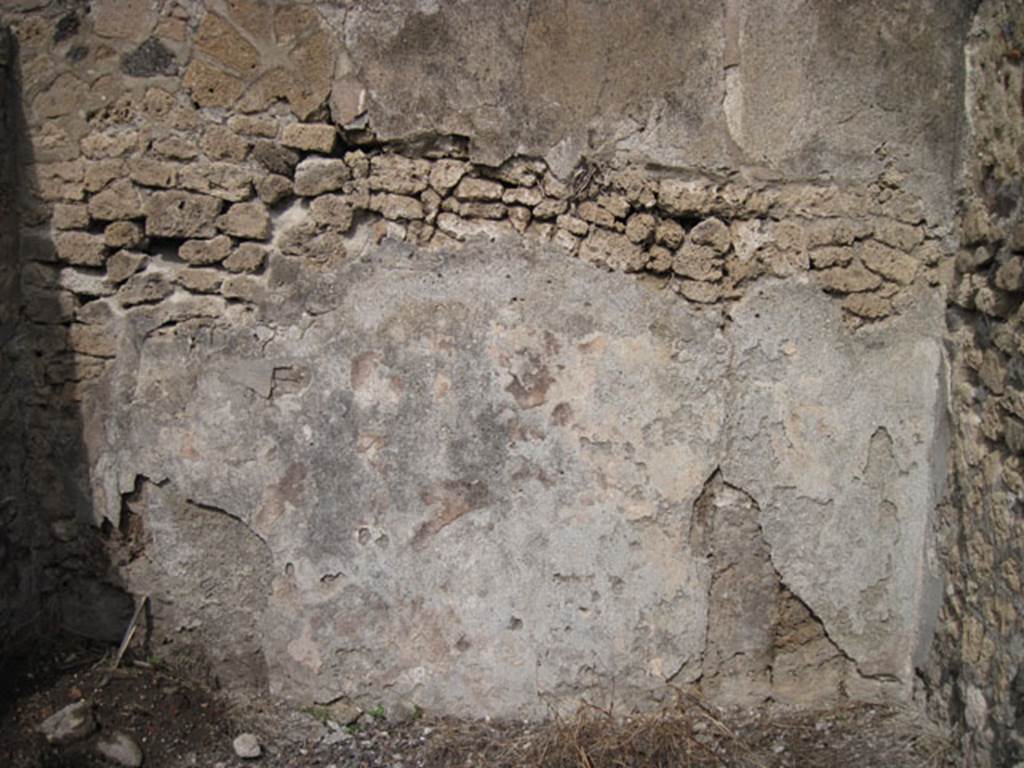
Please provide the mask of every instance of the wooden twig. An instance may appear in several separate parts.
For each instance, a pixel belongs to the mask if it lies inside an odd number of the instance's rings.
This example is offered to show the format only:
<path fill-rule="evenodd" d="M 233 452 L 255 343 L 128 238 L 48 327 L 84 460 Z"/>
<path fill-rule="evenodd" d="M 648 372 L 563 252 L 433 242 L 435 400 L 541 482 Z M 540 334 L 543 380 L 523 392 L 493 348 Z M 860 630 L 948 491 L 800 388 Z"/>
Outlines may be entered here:
<path fill-rule="evenodd" d="M 111 675 L 118 667 L 137 630 L 139 619 L 147 602 L 149 601 L 149 595 L 145 594 L 142 598 L 137 606 L 127 627 L 114 659 L 101 684 L 104 685 L 109 681 Z"/>

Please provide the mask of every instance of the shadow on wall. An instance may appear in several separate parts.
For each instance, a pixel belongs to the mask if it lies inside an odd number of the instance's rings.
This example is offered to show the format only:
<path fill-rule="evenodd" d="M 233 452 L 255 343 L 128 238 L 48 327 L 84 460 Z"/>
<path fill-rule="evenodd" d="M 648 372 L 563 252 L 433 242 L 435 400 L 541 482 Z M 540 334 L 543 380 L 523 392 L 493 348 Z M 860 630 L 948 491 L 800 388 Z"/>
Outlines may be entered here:
<path fill-rule="evenodd" d="M 21 103 L 17 40 L 9 30 L 0 26 L 0 323 L 0 682 L 0 690 L 8 689 L 3 680 L 17 671 L 16 659 L 69 635 L 107 642 L 119 640 L 132 613 L 132 600 L 118 585 L 103 540 L 114 532 L 93 526 L 89 467 L 83 440 L 80 406 L 83 391 L 105 362 L 75 354 L 73 338 L 88 299 L 61 288 L 71 270 L 58 265 L 48 223 L 51 213 L 35 199 L 34 159 Z"/>

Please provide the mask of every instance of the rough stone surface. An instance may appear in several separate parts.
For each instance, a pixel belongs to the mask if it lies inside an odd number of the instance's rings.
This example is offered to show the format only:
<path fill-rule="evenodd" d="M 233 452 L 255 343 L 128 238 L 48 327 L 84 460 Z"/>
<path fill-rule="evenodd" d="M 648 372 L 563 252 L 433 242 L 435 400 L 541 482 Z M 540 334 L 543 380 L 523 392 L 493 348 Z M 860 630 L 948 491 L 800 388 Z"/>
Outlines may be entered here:
<path fill-rule="evenodd" d="M 137 741 L 131 736 L 119 731 L 115 731 L 100 737 L 96 742 L 96 751 L 107 760 L 116 765 L 123 766 L 123 768 L 139 768 L 143 764 L 144 754 Z"/>
<path fill-rule="evenodd" d="M 92 734 L 97 729 L 97 724 L 93 716 L 91 705 L 84 699 L 66 706 L 43 721 L 39 726 L 39 730 L 50 744 L 65 745 L 81 740 Z"/>
<path fill-rule="evenodd" d="M 236 737 L 232 743 L 233 749 L 236 755 L 243 759 L 254 759 L 259 758 L 262 753 L 262 748 L 256 736 L 250 733 L 243 733 Z"/>

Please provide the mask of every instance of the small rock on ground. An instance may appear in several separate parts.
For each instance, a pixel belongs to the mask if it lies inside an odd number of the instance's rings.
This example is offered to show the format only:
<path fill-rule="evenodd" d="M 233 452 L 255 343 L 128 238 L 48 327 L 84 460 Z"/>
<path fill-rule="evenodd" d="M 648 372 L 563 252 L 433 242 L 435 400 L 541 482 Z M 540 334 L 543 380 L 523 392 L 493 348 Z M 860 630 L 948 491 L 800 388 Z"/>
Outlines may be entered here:
<path fill-rule="evenodd" d="M 84 699 L 66 706 L 42 722 L 38 729 L 45 737 L 49 743 L 61 745 L 80 740 L 91 734 L 97 727 L 92 711 L 91 705 Z"/>
<path fill-rule="evenodd" d="M 243 733 L 236 737 L 233 742 L 233 747 L 237 756 L 244 759 L 253 759 L 257 758 L 261 755 L 262 749 L 256 736 L 251 733 Z"/>
<path fill-rule="evenodd" d="M 114 731 L 98 740 L 96 746 L 97 751 L 104 757 L 110 761 L 125 768 L 139 768 L 143 761 L 143 751 L 133 737 L 120 731 Z"/>

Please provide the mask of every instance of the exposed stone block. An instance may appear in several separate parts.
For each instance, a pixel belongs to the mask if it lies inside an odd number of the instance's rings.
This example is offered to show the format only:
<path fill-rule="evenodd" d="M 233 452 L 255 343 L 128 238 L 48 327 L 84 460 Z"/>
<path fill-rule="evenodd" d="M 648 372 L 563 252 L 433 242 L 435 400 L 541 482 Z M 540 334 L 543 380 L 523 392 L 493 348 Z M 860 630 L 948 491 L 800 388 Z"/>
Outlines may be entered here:
<path fill-rule="evenodd" d="M 206 265 L 215 264 L 224 260 L 231 253 L 232 243 L 231 238 L 225 235 L 219 235 L 210 239 L 196 240 L 189 240 L 181 244 L 178 250 L 179 257 L 184 261 L 193 265 Z"/>
<path fill-rule="evenodd" d="M 634 272 L 643 269 L 647 261 L 647 254 L 642 248 L 623 235 L 596 228 L 580 243 L 579 255 L 581 259 L 587 262 L 604 266 L 612 270 Z"/>
<path fill-rule="evenodd" d="M 431 164 L 425 160 L 405 157 L 397 155 L 377 155 L 370 158 L 370 167 L 369 186 L 371 190 L 389 192 L 404 195 L 416 195 L 427 188 L 431 171 Z"/>
<path fill-rule="evenodd" d="M 270 218 L 268 209 L 263 203 L 254 201 L 245 203 L 237 203 L 231 206 L 218 220 L 217 225 L 223 231 L 236 237 L 259 240 L 264 240 L 270 236 Z"/>
<path fill-rule="evenodd" d="M 313 196 L 342 189 L 345 183 L 351 176 L 349 168 L 342 159 L 332 158 L 310 157 L 299 163 L 295 170 L 294 190 L 297 195 L 306 196 Z"/>
<path fill-rule="evenodd" d="M 94 219 L 102 221 L 127 220 L 143 217 L 144 213 L 144 207 L 141 195 L 129 179 L 122 179 L 114 182 L 104 189 L 91 197 L 88 204 L 89 215 Z"/>
<path fill-rule="evenodd" d="M 498 201 L 502 200 L 504 188 L 500 183 L 483 179 L 466 177 L 461 180 L 455 190 L 454 195 L 458 200 L 467 201 Z"/>
<path fill-rule="evenodd" d="M 89 224 L 89 215 L 86 205 L 78 204 L 59 203 L 54 205 L 53 214 L 53 224 L 56 229 L 85 229 Z"/>
<path fill-rule="evenodd" d="M 456 186 L 470 169 L 469 163 L 451 159 L 440 159 L 434 163 L 429 172 L 429 184 L 436 191 L 443 196 Z"/>
<path fill-rule="evenodd" d="M 300 158 L 297 153 L 273 141 L 256 140 L 252 149 L 252 158 L 263 165 L 271 173 L 288 176 L 293 173 Z"/>
<path fill-rule="evenodd" d="M 424 215 L 422 203 L 417 198 L 395 194 L 375 194 L 370 197 L 370 209 L 378 212 L 385 218 L 391 220 L 411 220 L 422 219 Z"/>
<path fill-rule="evenodd" d="M 273 205 L 282 200 L 292 195 L 294 191 L 291 180 L 284 176 L 274 174 L 270 174 L 259 178 L 256 183 L 256 191 L 259 198 L 264 204 Z"/>
<path fill-rule="evenodd" d="M 104 233 L 104 240 L 107 245 L 113 248 L 130 248 L 140 245 L 144 239 L 144 234 L 141 225 L 133 221 L 115 221 L 106 226 Z"/>
<path fill-rule="evenodd" d="M 197 104 L 201 107 L 226 107 L 232 105 L 242 94 L 245 89 L 245 84 L 236 77 L 203 61 L 197 57 L 192 60 L 187 69 L 183 81 L 184 86 L 190 91 Z"/>
<path fill-rule="evenodd" d="M 823 287 L 826 291 L 841 293 L 853 293 L 873 290 L 882 285 L 882 278 L 866 269 L 859 262 L 847 267 L 836 267 L 818 272 Z"/>
<path fill-rule="evenodd" d="M 99 267 L 103 265 L 107 256 L 107 249 L 102 235 L 97 235 L 76 231 L 67 231 L 57 234 L 54 240 L 58 259 L 63 262 L 74 265 Z"/>
<path fill-rule="evenodd" d="M 262 269 L 266 260 L 266 248 L 256 243 L 246 242 L 238 245 L 235 249 L 223 262 L 223 267 L 229 271 L 237 273 L 246 272 L 255 273 Z"/>
<path fill-rule="evenodd" d="M 173 191 L 157 192 L 150 196 L 146 206 L 146 234 L 150 236 L 187 238 L 192 237 L 208 238 L 216 235 L 216 219 L 221 209 L 222 201 L 216 197 L 174 190 Z"/>
<path fill-rule="evenodd" d="M 281 143 L 288 147 L 310 152 L 316 152 L 322 154 L 331 154 L 335 149 L 337 142 L 337 129 L 331 124 L 316 124 L 294 123 L 285 126 L 281 136 Z"/>
<path fill-rule="evenodd" d="M 216 124 L 206 129 L 200 143 L 200 147 L 207 157 L 216 160 L 224 160 L 238 162 L 244 160 L 250 149 L 250 143 L 228 128 Z"/>
<path fill-rule="evenodd" d="M 137 272 L 148 262 L 149 258 L 146 254 L 127 250 L 118 250 L 107 260 L 107 279 L 114 284 L 120 284 Z"/>
<path fill-rule="evenodd" d="M 146 272 L 133 275 L 122 286 L 117 294 L 117 300 L 125 307 L 130 307 L 142 304 L 159 302 L 168 297 L 174 292 L 174 288 L 170 281 L 162 274 L 157 272 Z"/>

